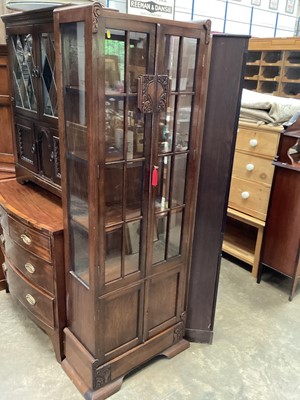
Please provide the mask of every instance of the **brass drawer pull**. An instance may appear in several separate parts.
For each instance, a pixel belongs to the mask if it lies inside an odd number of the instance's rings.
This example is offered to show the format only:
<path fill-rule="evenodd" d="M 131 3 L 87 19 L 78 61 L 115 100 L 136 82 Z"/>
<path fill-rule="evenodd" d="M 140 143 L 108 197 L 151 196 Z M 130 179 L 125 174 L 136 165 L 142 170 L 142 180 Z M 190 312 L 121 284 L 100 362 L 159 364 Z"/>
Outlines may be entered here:
<path fill-rule="evenodd" d="M 1 244 L 3 244 L 4 246 L 5 240 L 4 234 L 1 234 L 0 237 Z"/>
<path fill-rule="evenodd" d="M 31 263 L 27 262 L 26 264 L 25 262 L 25 267 L 27 271 L 31 274 L 34 274 L 35 272 L 35 268 Z"/>
<path fill-rule="evenodd" d="M 32 241 L 30 237 L 29 237 L 25 234 L 21 234 L 21 238 L 26 245 L 30 245 Z"/>
<path fill-rule="evenodd" d="M 26 294 L 26 295 L 25 297 L 28 303 L 33 306 L 36 304 L 36 301 L 34 297 L 30 294 Z"/>

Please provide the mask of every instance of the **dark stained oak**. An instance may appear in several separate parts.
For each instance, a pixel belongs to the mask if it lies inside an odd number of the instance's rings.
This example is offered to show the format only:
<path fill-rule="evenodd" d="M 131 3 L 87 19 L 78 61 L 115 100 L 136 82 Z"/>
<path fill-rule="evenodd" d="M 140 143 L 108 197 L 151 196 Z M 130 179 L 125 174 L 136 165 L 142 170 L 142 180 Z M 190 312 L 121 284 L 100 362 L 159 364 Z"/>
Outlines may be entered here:
<path fill-rule="evenodd" d="M 170 357 L 189 347 L 189 343 L 184 339 L 186 316 L 186 299 L 188 287 L 193 231 L 207 89 L 210 41 L 210 21 L 190 23 L 134 16 L 103 8 L 96 3 L 82 6 L 61 8 L 54 11 L 54 27 L 56 47 L 62 179 L 62 197 L 65 233 L 67 305 L 68 324 L 65 329 L 65 359 L 61 365 L 84 396 L 93 399 L 104 399 L 119 389 L 124 376 L 133 369 L 160 354 Z M 85 29 L 85 42 L 81 40 Z"/>
<path fill-rule="evenodd" d="M 185 337 L 191 341 L 211 343 L 213 338 L 215 309 L 216 305 L 222 247 L 230 181 L 236 137 L 242 85 L 248 41 L 248 36 L 214 34 L 212 38 L 212 48 L 206 112 L 204 126 L 204 133 L 197 199 L 197 203 L 190 278 L 190 285 L 188 293 L 188 300 L 187 319 Z"/>

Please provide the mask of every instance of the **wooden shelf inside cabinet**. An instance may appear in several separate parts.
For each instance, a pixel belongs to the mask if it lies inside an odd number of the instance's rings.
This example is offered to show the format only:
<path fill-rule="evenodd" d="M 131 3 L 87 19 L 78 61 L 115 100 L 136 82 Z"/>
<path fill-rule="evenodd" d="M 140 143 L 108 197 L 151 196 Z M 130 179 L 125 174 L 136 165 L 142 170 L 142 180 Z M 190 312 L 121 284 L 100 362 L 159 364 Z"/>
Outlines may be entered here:
<path fill-rule="evenodd" d="M 62 331 L 66 323 L 65 308 L 64 250 L 63 235 L 63 223 L 62 208 L 60 204 L 60 199 L 42 188 L 33 184 L 21 185 L 14 179 L 0 182 L 0 227 L 2 231 L 1 239 L 4 258 L 3 268 L 5 272 L 9 290 L 14 299 L 16 299 L 34 322 L 48 334 L 53 344 L 56 357 L 59 362 L 63 359 L 63 340 Z"/>

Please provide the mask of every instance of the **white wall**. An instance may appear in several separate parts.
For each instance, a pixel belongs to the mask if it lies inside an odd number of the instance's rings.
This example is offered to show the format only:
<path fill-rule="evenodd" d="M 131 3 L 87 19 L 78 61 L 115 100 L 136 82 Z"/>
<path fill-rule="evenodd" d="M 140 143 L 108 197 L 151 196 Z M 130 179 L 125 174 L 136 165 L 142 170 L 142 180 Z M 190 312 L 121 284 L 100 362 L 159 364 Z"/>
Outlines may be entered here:
<path fill-rule="evenodd" d="M 175 13 L 174 18 L 178 20 L 205 19 L 212 19 L 212 30 L 220 32 L 239 34 L 248 34 L 259 37 L 286 37 L 295 35 L 298 22 L 298 15 L 299 1 L 295 0 L 294 13 L 286 13 L 286 3 L 294 0 L 278 0 L 278 10 L 272 10 L 268 7 L 272 1 L 274 5 L 274 0 L 260 0 L 261 5 L 252 5 L 251 0 L 232 0 L 228 1 L 224 0 L 175 0 Z M 106 0 L 109 7 L 118 9 L 125 13 L 127 4 L 126 0 Z"/>

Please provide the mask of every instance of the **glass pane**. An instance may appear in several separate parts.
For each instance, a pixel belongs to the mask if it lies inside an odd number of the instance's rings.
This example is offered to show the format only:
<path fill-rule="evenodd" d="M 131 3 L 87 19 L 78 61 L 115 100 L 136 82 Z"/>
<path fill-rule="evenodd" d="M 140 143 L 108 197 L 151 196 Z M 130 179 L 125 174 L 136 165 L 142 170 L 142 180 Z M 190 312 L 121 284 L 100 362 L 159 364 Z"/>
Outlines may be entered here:
<path fill-rule="evenodd" d="M 106 155 L 106 160 L 109 161 L 119 160 L 123 159 L 124 139 L 124 101 L 122 97 L 121 99 L 114 97 L 107 97 L 105 105 L 105 141 L 106 145 L 105 149 Z"/>
<path fill-rule="evenodd" d="M 171 213 L 170 223 L 169 228 L 169 233 L 168 254 L 168 259 L 179 255 L 181 246 L 180 247 L 181 241 L 182 225 L 183 215 L 182 217 L 183 212 L 181 211 L 179 212 L 175 212 Z"/>
<path fill-rule="evenodd" d="M 41 75 L 43 92 L 44 108 L 44 114 L 52 116 L 57 116 L 57 91 L 55 77 L 55 50 L 54 37 L 53 33 L 42 33 L 40 38 L 41 52 Z"/>
<path fill-rule="evenodd" d="M 125 275 L 130 274 L 139 270 L 140 249 L 141 231 L 141 221 L 132 221 L 134 222 L 127 223 L 125 227 L 125 232 L 126 236 L 125 243 Z"/>
<path fill-rule="evenodd" d="M 174 122 L 175 97 L 176 96 L 170 96 L 169 102 L 169 106 L 166 112 L 160 113 L 159 132 L 159 153 L 164 153 L 172 151 L 173 136 Z"/>
<path fill-rule="evenodd" d="M 126 219 L 134 218 L 140 216 L 142 213 L 142 199 L 144 187 L 144 162 L 133 162 L 131 163 L 127 163 L 126 176 Z"/>
<path fill-rule="evenodd" d="M 36 96 L 33 83 L 33 72 L 35 68 L 35 63 L 33 51 L 33 42 L 31 34 L 25 34 L 23 35 L 15 35 L 10 37 L 13 50 L 12 55 L 13 70 L 12 72 L 13 76 L 15 100 L 16 106 L 33 111 L 37 111 L 37 107 Z"/>
<path fill-rule="evenodd" d="M 89 250 L 88 239 L 88 232 L 81 229 L 75 224 L 71 222 L 70 227 L 70 248 L 73 260 L 72 259 L 73 265 L 73 269 L 76 273 L 84 282 L 89 283 L 89 255 L 88 248 Z"/>
<path fill-rule="evenodd" d="M 123 194 L 123 164 L 115 164 L 106 166 L 105 173 L 105 202 L 106 210 L 105 214 L 106 222 L 105 220 L 106 225 L 108 224 L 120 222 L 123 220 L 122 216 Z"/>
<path fill-rule="evenodd" d="M 76 274 L 87 283 L 89 283 L 89 231 L 88 178 L 88 164 L 87 139 L 85 85 L 85 26 L 83 22 L 63 24 L 61 29 L 62 37 L 62 52 L 63 56 L 62 67 L 63 88 L 65 97 L 64 105 L 65 121 L 65 135 L 66 149 L 68 193 L 67 194 L 69 215 L 70 249 L 71 267 Z"/>
<path fill-rule="evenodd" d="M 153 264 L 155 264 L 161 262 L 165 260 L 166 246 L 166 239 L 167 225 L 168 215 L 158 215 L 156 218 L 154 227 L 153 248 Z"/>
<path fill-rule="evenodd" d="M 68 172 L 67 176 L 69 196 L 68 195 L 69 218 L 77 222 L 88 230 L 89 223 L 88 218 L 88 184 L 86 179 L 88 174 L 87 163 L 84 161 L 79 159 L 75 159 L 71 156 L 68 155 L 67 160 L 67 168 Z"/>
<path fill-rule="evenodd" d="M 144 114 L 140 113 L 136 105 L 137 101 L 136 98 L 130 98 L 128 102 L 128 144 L 127 159 L 134 158 L 141 158 L 144 154 L 144 137 L 145 133 L 144 118 Z M 132 149 L 132 154 L 130 150 L 130 149 Z M 131 142 L 132 137 L 132 144 Z"/>
<path fill-rule="evenodd" d="M 197 39 L 189 38 L 183 38 L 182 53 L 182 63 L 181 67 L 180 86 L 179 91 L 193 91 L 194 87 L 195 63 L 196 57 L 197 43 Z"/>
<path fill-rule="evenodd" d="M 105 268 L 105 281 L 106 283 L 117 279 L 121 277 L 121 266 L 122 244 L 122 228 L 119 228 L 112 231 L 106 233 L 106 245 Z"/>
<path fill-rule="evenodd" d="M 159 158 L 158 173 L 159 174 L 158 185 L 156 191 L 157 195 L 156 199 L 155 208 L 156 211 L 162 211 L 168 208 L 169 206 L 170 179 L 171 165 L 171 156 L 163 157 Z"/>
<path fill-rule="evenodd" d="M 130 32 L 129 41 L 130 39 L 129 50 L 129 63 L 128 67 L 129 77 L 129 90 L 134 93 L 137 92 L 137 79 L 139 76 L 147 73 L 148 55 L 148 39 L 147 34 L 143 33 L 134 32 Z"/>
<path fill-rule="evenodd" d="M 124 91 L 125 62 L 125 31 L 120 30 L 106 29 L 105 50 L 105 81 L 106 93 L 123 93 Z"/>
<path fill-rule="evenodd" d="M 186 173 L 187 158 L 187 154 L 183 154 L 175 156 L 174 169 L 173 183 L 172 192 L 172 207 L 179 206 L 177 205 L 182 205 L 184 202 L 185 187 Z"/>
<path fill-rule="evenodd" d="M 191 116 L 192 96 L 179 96 L 178 98 L 177 113 L 176 128 L 175 151 L 184 151 L 188 149 L 189 143 L 190 126 L 191 120 Z"/>
<path fill-rule="evenodd" d="M 167 36 L 166 39 L 166 54 L 169 54 L 168 61 L 167 69 L 169 77 L 171 80 L 171 91 L 176 91 L 177 80 L 178 64 L 179 41 L 179 37 L 171 36 Z"/>

